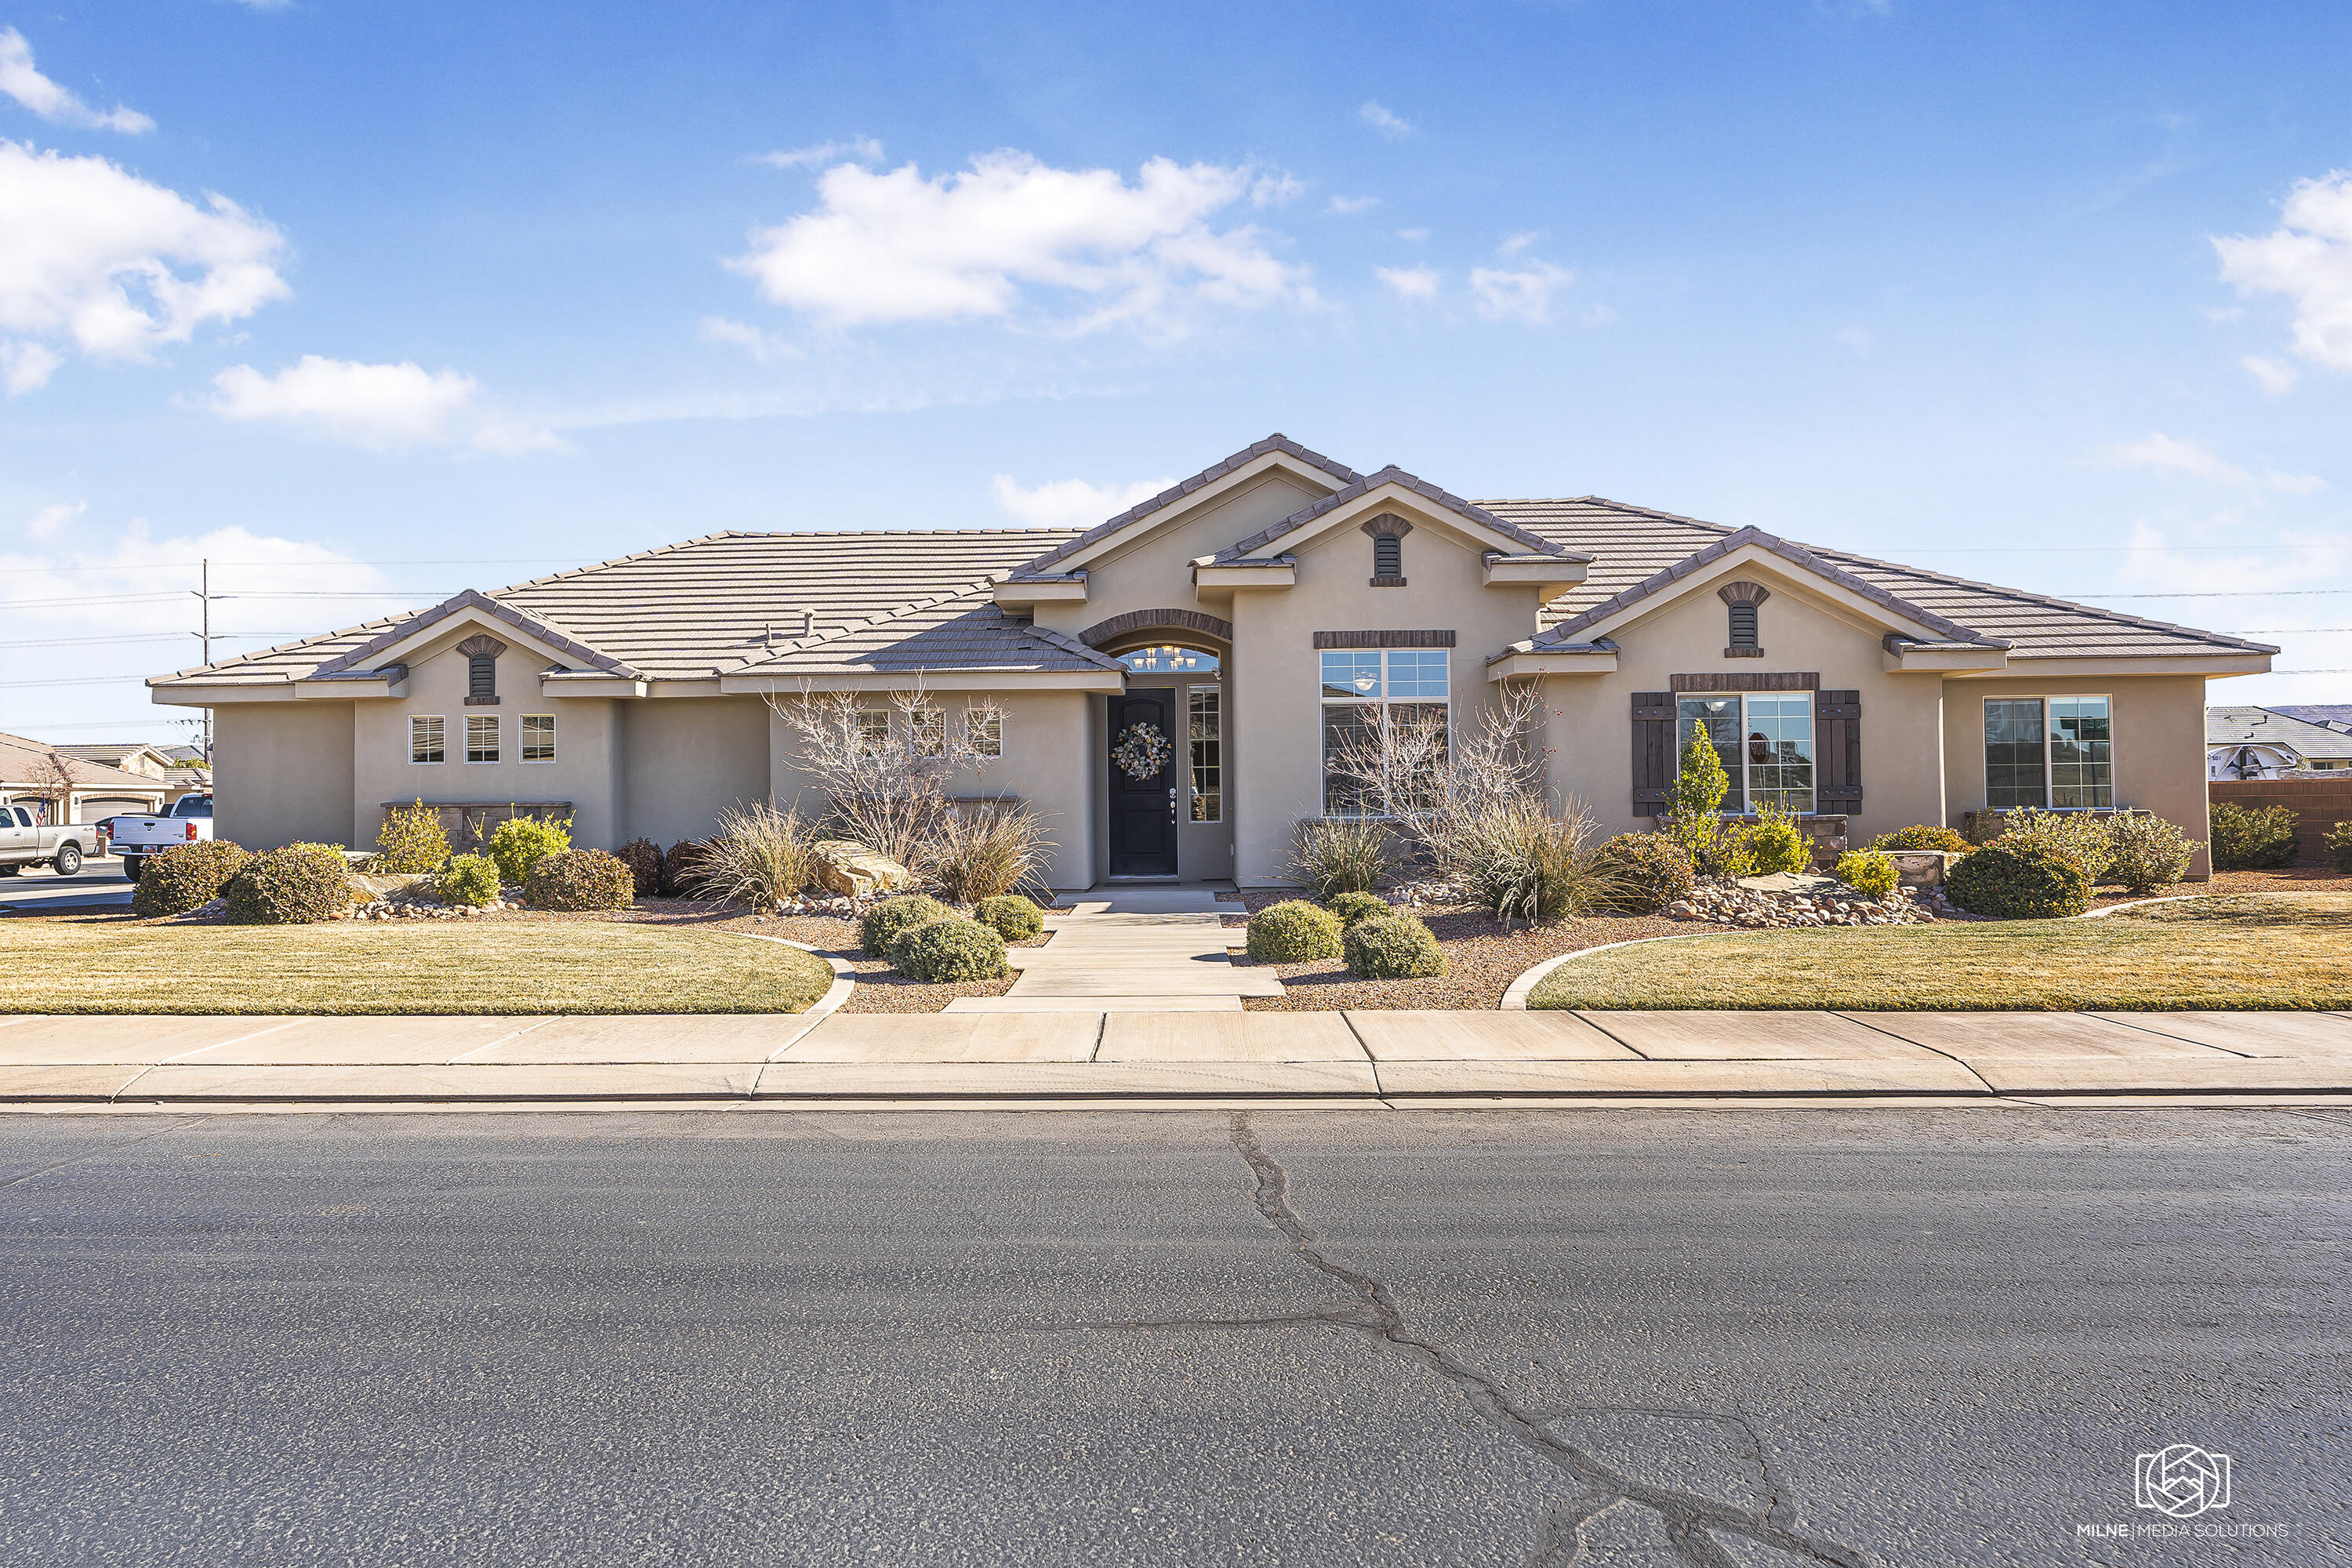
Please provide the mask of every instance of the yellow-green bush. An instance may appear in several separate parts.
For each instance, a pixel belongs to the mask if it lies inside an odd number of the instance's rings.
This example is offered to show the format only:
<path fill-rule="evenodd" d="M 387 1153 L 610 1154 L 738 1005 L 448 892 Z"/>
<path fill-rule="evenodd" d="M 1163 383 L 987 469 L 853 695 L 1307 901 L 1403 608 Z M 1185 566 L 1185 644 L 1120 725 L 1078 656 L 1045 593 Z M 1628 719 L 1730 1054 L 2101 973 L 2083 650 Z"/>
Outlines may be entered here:
<path fill-rule="evenodd" d="M 892 942 L 900 934 L 912 927 L 951 917 L 955 912 L 944 904 L 925 895 L 908 895 L 885 900 L 867 910 L 859 920 L 860 945 L 868 957 L 887 959 Z"/>
<path fill-rule="evenodd" d="M 1246 931 L 1246 952 L 1254 961 L 1271 963 L 1302 962 L 1340 956 L 1341 921 L 1329 911 L 1304 900 L 1291 900 L 1277 903 L 1250 917 Z"/>
<path fill-rule="evenodd" d="M 1343 928 L 1364 919 L 1379 917 L 1390 913 L 1391 907 L 1386 900 L 1372 893 L 1358 891 L 1342 891 L 1323 900 L 1323 907 L 1341 921 Z"/>
<path fill-rule="evenodd" d="M 907 929 L 892 941 L 889 950 L 890 962 L 899 972 L 917 981 L 932 984 L 953 984 L 1000 978 L 1007 973 L 1004 939 L 995 929 L 974 920 L 952 916 Z"/>
<path fill-rule="evenodd" d="M 490 837 L 488 852 L 506 882 L 520 884 L 527 882 L 531 868 L 544 857 L 570 849 L 569 822 L 547 822 L 527 817 L 513 817 L 499 824 Z"/>
<path fill-rule="evenodd" d="M 1042 913 L 1034 900 L 1019 895 L 1005 894 L 982 899 L 974 908 L 974 918 L 995 930 L 1007 942 L 1029 940 L 1041 934 L 1043 930 Z"/>
<path fill-rule="evenodd" d="M 2092 881 L 2076 860 L 2042 839 L 2004 837 L 1974 851 L 1953 865 L 1945 883 L 1947 895 L 1955 905 L 1969 912 L 2001 919 L 2039 919 L 2080 915 L 2088 906 Z"/>
<path fill-rule="evenodd" d="M 1973 847 L 1962 834 L 1948 827 L 1926 825 L 1918 825 L 1881 835 L 1871 842 L 1868 848 L 1883 851 L 1938 851 L 1954 854 L 1965 854 Z"/>
<path fill-rule="evenodd" d="M 1383 979 L 1433 977 L 1445 973 L 1445 955 L 1428 927 L 1417 918 L 1394 913 L 1365 920 L 1348 927 L 1341 939 L 1349 972 L 1360 978 Z"/>
<path fill-rule="evenodd" d="M 339 916 L 355 901 L 341 847 L 298 843 L 251 858 L 222 888 L 227 922 L 241 924 L 312 923 Z"/>
<path fill-rule="evenodd" d="M 374 857 L 370 866 L 371 872 L 385 874 L 415 874 L 433 871 L 449 858 L 450 847 L 436 809 L 424 805 L 420 798 L 412 805 L 388 808 L 378 834 Z"/>
<path fill-rule="evenodd" d="M 1849 850 L 1841 855 L 1836 864 L 1835 874 L 1839 879 L 1874 899 L 1883 900 L 1894 891 L 1899 881 L 1899 874 L 1891 856 L 1882 849 Z"/>
<path fill-rule="evenodd" d="M 1755 875 L 1809 871 L 1812 862 L 1812 840 L 1801 826 L 1784 813 L 1768 807 L 1761 809 L 1758 822 L 1746 826 L 1740 836 Z"/>
<path fill-rule="evenodd" d="M 502 882 L 496 866 L 488 857 L 477 854 L 456 855 L 436 879 L 436 889 L 444 903 L 482 908 L 499 897 Z"/>

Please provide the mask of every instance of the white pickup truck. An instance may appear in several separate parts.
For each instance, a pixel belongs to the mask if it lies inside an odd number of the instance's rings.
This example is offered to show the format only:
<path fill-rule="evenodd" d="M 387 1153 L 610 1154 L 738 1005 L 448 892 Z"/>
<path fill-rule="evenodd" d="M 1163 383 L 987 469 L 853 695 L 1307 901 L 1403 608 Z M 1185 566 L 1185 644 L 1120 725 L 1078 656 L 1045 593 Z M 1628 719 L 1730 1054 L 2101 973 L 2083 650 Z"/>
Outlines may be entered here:
<path fill-rule="evenodd" d="M 76 875 L 97 844 L 95 826 L 41 826 L 34 807 L 24 805 L 0 805 L 0 877 L 16 876 L 26 866 L 53 865 L 60 877 Z"/>
<path fill-rule="evenodd" d="M 142 857 L 182 844 L 213 837 L 213 797 L 209 793 L 186 795 L 173 803 L 167 814 L 161 816 L 121 816 L 111 818 L 110 851 L 123 859 L 125 874 L 134 882 L 139 879 Z"/>

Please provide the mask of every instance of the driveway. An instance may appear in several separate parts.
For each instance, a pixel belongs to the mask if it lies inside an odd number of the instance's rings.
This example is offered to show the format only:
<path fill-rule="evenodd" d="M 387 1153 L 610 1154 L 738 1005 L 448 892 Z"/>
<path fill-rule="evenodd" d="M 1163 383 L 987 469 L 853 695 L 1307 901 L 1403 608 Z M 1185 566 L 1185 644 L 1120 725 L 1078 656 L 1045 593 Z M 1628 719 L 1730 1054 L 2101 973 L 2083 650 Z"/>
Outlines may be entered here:
<path fill-rule="evenodd" d="M 73 908 L 128 908 L 134 889 L 118 858 L 90 858 L 76 876 L 62 879 L 48 868 L 25 868 L 15 877 L 0 879 L 0 913 L 19 910 L 55 911 Z"/>

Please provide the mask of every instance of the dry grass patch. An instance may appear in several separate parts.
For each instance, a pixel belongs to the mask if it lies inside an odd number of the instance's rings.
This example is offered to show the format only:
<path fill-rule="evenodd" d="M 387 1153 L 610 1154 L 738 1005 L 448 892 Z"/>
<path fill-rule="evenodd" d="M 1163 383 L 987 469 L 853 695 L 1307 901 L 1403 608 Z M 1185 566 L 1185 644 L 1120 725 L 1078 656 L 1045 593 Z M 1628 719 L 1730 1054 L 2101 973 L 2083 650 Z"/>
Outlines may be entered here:
<path fill-rule="evenodd" d="M 2099 919 L 1772 931 L 1653 942 L 1571 961 L 1553 972 L 1530 998 L 1530 1007 L 1619 1009 L 2117 1010 L 2336 1009 L 2352 1007 L 2352 893 L 2240 895 L 2151 905 Z"/>
<path fill-rule="evenodd" d="M 296 1014 L 311 1015 L 794 1013 L 807 1009 L 831 985 L 833 973 L 823 959 L 799 950 L 712 930 L 621 921 L 341 922 L 278 928 L 144 924 L 111 919 L 19 919 L 8 921 L 3 937 L 10 962 L 0 965 L 0 1014 Z"/>

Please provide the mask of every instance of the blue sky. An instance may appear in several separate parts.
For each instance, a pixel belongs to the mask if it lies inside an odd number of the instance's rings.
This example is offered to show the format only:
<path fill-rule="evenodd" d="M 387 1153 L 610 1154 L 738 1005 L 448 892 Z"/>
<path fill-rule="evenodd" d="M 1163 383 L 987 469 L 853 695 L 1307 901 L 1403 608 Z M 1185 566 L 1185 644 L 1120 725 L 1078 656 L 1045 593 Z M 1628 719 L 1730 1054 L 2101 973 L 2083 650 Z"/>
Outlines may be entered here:
<path fill-rule="evenodd" d="M 2282 670 L 2352 671 L 2352 552 L 2343 438 L 2352 398 L 2352 18 L 2343 7 L 1883 4 L 1049 6 L 397 5 L 113 0 L 64 11 L 0 8 L 0 729 L 63 740 L 173 737 L 136 678 L 194 661 L 194 558 L 216 559 L 215 628 L 272 639 L 719 529 L 995 526 L 1093 520 L 1276 428 L 1363 469 L 1392 461 L 1474 497 L 1595 493 L 2282 643 Z M 2352 700 L 2352 672 L 2224 681 L 2215 700 Z"/>

